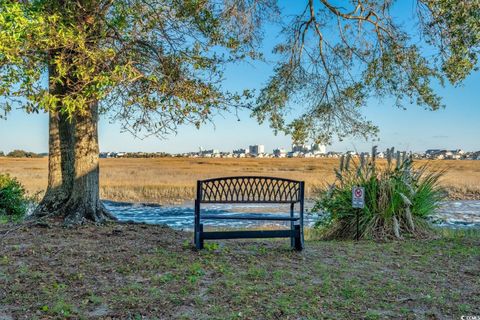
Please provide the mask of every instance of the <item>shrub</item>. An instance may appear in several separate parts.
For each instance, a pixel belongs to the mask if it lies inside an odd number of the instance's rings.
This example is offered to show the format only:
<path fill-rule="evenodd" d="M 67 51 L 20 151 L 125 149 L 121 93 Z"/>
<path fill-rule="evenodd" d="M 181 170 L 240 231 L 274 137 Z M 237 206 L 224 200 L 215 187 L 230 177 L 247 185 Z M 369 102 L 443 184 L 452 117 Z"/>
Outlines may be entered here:
<path fill-rule="evenodd" d="M 7 154 L 7 157 L 24 158 L 38 158 L 42 156 L 40 155 L 35 153 L 22 150 L 13 150 Z"/>
<path fill-rule="evenodd" d="M 8 218 L 15 219 L 20 218 L 24 216 L 27 210 L 28 202 L 25 195 L 25 189 L 16 179 L 11 177 L 7 174 L 0 174 L 0 215 L 7 216 Z"/>
<path fill-rule="evenodd" d="M 435 172 L 429 171 L 427 165 L 418 168 L 414 168 L 412 159 L 404 153 L 397 152 L 394 160 L 394 148 L 387 150 L 387 163 L 383 166 L 378 165 L 375 158 L 376 148 L 374 146 L 371 158 L 361 156 L 358 164 L 350 156 L 342 157 L 339 168 L 336 172 L 336 181 L 328 188 L 322 192 L 313 210 L 322 210 L 327 213 L 317 224 L 325 238 L 352 239 L 356 237 L 356 214 L 359 213 L 359 232 L 360 238 L 384 239 L 410 237 L 424 237 L 431 234 L 431 229 L 427 221 L 426 217 L 434 212 L 445 197 L 445 193 L 437 182 L 444 172 Z M 365 209 L 352 209 L 352 189 L 355 186 L 365 187 Z"/>

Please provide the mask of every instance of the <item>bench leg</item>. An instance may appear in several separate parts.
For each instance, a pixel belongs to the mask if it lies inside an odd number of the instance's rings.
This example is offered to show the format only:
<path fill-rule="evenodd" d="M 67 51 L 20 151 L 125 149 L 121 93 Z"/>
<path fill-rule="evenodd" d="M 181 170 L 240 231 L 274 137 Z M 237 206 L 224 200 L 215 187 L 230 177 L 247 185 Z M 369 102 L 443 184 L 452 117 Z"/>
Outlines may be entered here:
<path fill-rule="evenodd" d="M 293 218 L 294 216 L 294 208 L 295 204 L 293 203 L 291 203 L 290 208 L 290 217 Z M 290 237 L 291 243 L 291 248 L 293 249 L 295 246 L 295 238 L 293 235 Z M 290 229 L 292 232 L 293 233 L 295 229 L 295 225 L 293 220 L 291 221 L 290 222 Z"/>
<path fill-rule="evenodd" d="M 291 238 L 290 236 L 291 243 L 291 247 L 292 249 L 295 248 L 295 236 L 292 234 Z M 291 223 L 290 228 L 293 233 L 295 232 L 295 225 L 293 221 L 292 222 L 291 220 L 290 225 Z"/>
<path fill-rule="evenodd" d="M 295 241 L 294 249 L 298 251 L 302 251 L 303 249 L 302 234 L 301 230 L 301 226 L 299 225 L 295 225 L 295 238 L 294 243 Z"/>
<path fill-rule="evenodd" d="M 195 233 L 195 241 L 196 249 L 198 249 L 199 250 L 204 248 L 203 230 L 203 224 L 199 224 L 198 230 Z"/>

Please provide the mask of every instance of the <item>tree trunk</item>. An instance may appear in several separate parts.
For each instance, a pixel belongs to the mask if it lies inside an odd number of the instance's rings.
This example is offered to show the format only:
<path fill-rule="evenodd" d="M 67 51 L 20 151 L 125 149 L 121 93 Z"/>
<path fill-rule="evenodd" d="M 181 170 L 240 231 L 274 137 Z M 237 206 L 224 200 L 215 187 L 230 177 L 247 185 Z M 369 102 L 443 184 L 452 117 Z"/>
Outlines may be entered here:
<path fill-rule="evenodd" d="M 66 114 L 62 113 L 62 106 L 58 105 L 56 109 L 49 112 L 49 144 L 48 167 L 48 186 L 44 197 L 34 212 L 34 217 L 43 216 L 56 216 L 63 217 L 66 225 L 74 225 L 81 224 L 88 220 L 96 222 L 102 222 L 115 219 L 105 208 L 100 201 L 98 153 L 98 103 L 92 103 L 88 109 L 77 112 L 69 119 Z M 61 54 L 59 50 L 50 51 L 49 78 L 49 90 L 51 94 L 56 95 L 61 99 L 71 91 L 67 83 L 75 83 L 75 79 L 68 79 L 68 75 L 61 81 L 55 81 L 55 76 L 58 74 L 54 62 L 57 55 Z"/>
<path fill-rule="evenodd" d="M 99 198 L 99 158 L 98 135 L 98 104 L 93 104 L 90 108 L 80 115 L 75 115 L 71 121 L 54 113 L 50 113 L 49 150 L 49 167 L 48 186 L 45 196 L 35 211 L 36 216 L 54 215 L 64 217 L 65 225 L 70 226 L 81 224 L 87 221 L 91 221 L 99 223 L 115 219 L 105 208 Z"/>
<path fill-rule="evenodd" d="M 44 197 L 35 210 L 34 216 L 56 215 L 63 206 L 70 196 L 73 185 L 73 175 L 74 169 L 72 160 L 74 156 L 72 145 L 74 143 L 73 136 L 73 126 L 72 122 L 68 120 L 66 116 L 54 110 L 49 112 L 49 150 L 48 173 L 48 186 Z M 51 82 L 51 77 L 57 73 L 55 69 L 50 63 L 49 70 L 49 92 L 56 95 L 63 95 L 67 93 L 67 89 L 63 84 Z M 52 58 L 55 54 L 56 53 L 52 53 Z"/>
<path fill-rule="evenodd" d="M 100 223 L 109 220 L 115 219 L 104 207 L 99 198 L 99 165 L 98 126 L 98 103 L 93 103 L 88 109 L 76 114 L 70 119 L 59 111 L 52 110 L 49 114 L 49 163 L 48 186 L 44 197 L 34 212 L 34 216 L 59 216 L 64 218 L 65 224 L 70 226 L 84 223 L 88 220 Z M 50 80 L 49 87 L 50 93 L 62 96 L 68 93 L 68 88 L 62 84 L 54 83 Z M 50 65 L 48 75 L 54 75 L 56 70 Z"/>
<path fill-rule="evenodd" d="M 34 216 L 57 215 L 69 198 L 73 187 L 73 177 L 74 169 L 72 160 L 74 156 L 71 146 L 73 143 L 73 125 L 65 117 L 53 112 L 49 112 L 49 150 L 48 173 L 48 186 L 44 197 L 34 212 Z"/>
<path fill-rule="evenodd" d="M 73 162 L 74 170 L 74 181 L 72 191 L 64 209 L 65 225 L 72 225 L 81 224 L 87 220 L 101 223 L 115 218 L 105 209 L 100 200 L 99 191 L 99 157 L 98 134 L 98 103 L 90 105 L 90 108 L 83 113 L 75 116 L 74 123 L 74 144 L 72 145 L 74 156 Z"/>

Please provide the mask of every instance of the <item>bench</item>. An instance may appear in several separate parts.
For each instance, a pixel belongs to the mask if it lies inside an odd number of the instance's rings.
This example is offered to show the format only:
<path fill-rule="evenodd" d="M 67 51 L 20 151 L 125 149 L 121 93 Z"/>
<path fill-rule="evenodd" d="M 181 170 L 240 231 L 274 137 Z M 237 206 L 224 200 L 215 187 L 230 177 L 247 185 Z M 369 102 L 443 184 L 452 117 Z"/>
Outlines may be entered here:
<path fill-rule="evenodd" d="M 304 182 L 282 178 L 255 176 L 240 176 L 236 177 L 224 177 L 197 181 L 197 186 L 195 204 L 194 241 L 197 249 L 204 249 L 204 240 L 225 239 L 268 238 L 291 238 L 291 247 L 300 252 L 304 247 L 303 230 L 304 196 Z M 290 214 L 283 215 L 271 214 L 231 214 L 227 215 L 217 214 L 201 214 L 201 204 L 239 204 L 241 203 L 290 204 Z M 235 231 L 213 231 L 205 232 L 203 226 L 204 220 L 250 220 L 283 221 L 290 222 L 290 228 L 281 230 L 257 230 Z M 299 204 L 299 209 L 296 214 L 295 210 L 295 204 Z"/>

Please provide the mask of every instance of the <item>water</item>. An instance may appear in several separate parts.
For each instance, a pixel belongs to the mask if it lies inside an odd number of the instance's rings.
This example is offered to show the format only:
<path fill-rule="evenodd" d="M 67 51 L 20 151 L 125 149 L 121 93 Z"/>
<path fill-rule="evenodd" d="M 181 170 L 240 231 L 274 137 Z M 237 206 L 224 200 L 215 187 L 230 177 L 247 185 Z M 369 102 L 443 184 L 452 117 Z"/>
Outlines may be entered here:
<path fill-rule="evenodd" d="M 191 204 L 180 206 L 163 206 L 151 204 L 125 203 L 119 202 L 104 201 L 105 206 L 121 221 L 129 221 L 142 222 L 150 224 L 165 224 L 175 229 L 192 230 L 194 221 L 194 206 Z M 202 206 L 202 214 L 211 214 L 234 215 L 239 213 L 276 214 L 289 215 L 289 205 L 249 204 L 243 204 L 227 205 L 223 204 L 213 205 L 206 204 Z M 282 226 L 289 226 L 289 222 L 279 221 L 260 221 L 238 220 L 206 220 L 202 222 L 205 226 L 244 228 L 263 225 Z M 318 215 L 306 214 L 304 217 L 304 223 L 308 226 L 312 225 L 318 220 Z M 296 208 L 298 211 L 298 204 Z"/>
<path fill-rule="evenodd" d="M 107 208 L 121 221 L 129 221 L 142 222 L 150 224 L 165 224 L 175 229 L 192 230 L 194 215 L 193 204 L 185 204 L 181 206 L 164 206 L 149 204 L 141 204 L 104 201 Z M 466 228 L 480 228 L 480 201 L 448 201 L 443 204 L 441 208 L 429 219 L 439 226 L 443 227 Z M 248 204 L 241 204 L 237 205 L 202 205 L 202 213 L 207 214 L 217 214 L 232 215 L 238 213 L 257 213 L 270 214 L 281 213 L 286 214 L 290 211 L 288 205 Z M 264 225 L 284 226 L 288 226 L 290 222 L 274 221 L 223 220 L 205 220 L 204 225 L 208 226 L 241 228 Z M 305 214 L 305 226 L 312 226 L 319 218 L 319 215 Z M 313 204 L 308 202 L 306 206 L 307 211 Z"/>
<path fill-rule="evenodd" d="M 442 206 L 435 214 L 430 217 L 430 220 L 439 226 L 443 227 L 464 228 L 480 228 L 480 201 L 476 200 L 464 200 L 462 201 L 450 201 L 444 202 Z"/>

